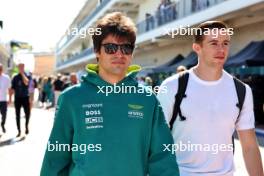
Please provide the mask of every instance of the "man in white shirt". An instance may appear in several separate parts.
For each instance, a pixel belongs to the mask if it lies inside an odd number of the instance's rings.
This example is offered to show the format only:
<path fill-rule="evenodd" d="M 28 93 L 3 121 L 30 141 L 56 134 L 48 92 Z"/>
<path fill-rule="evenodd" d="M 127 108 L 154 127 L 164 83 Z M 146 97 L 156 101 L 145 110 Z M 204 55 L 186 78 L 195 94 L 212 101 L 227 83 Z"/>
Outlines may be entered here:
<path fill-rule="evenodd" d="M 6 117 L 7 113 L 7 107 L 8 103 L 7 102 L 7 98 L 8 90 L 9 90 L 11 86 L 11 82 L 9 76 L 3 73 L 3 66 L 0 62 L 0 111 L 2 118 L 1 125 L 3 133 L 7 132 L 6 131 L 5 126 Z"/>
<path fill-rule="evenodd" d="M 233 77 L 222 69 L 228 56 L 230 41 L 230 33 L 220 31 L 228 31 L 228 27 L 223 23 L 219 21 L 209 21 L 198 25 L 202 32 L 194 36 L 193 50 L 198 54 L 198 64 L 188 71 L 189 77 L 185 94 L 187 95 L 182 100 L 179 114 L 171 127 L 174 139 L 173 150 L 175 148 L 181 176 L 233 176 L 234 170 L 232 136 L 234 131 L 237 131 L 242 147 L 244 159 L 249 176 L 263 176 L 263 170 L 260 153 L 256 139 L 254 128 L 253 97 L 250 87 L 246 85 L 246 90 L 245 99 L 239 116 L 239 110 L 236 106 L 238 99 Z M 163 81 L 161 86 L 161 90 L 167 89 L 166 93 L 162 92 L 157 95 L 163 108 L 167 122 L 169 122 L 172 118 L 175 96 L 178 90 L 178 83 L 179 73 Z"/>

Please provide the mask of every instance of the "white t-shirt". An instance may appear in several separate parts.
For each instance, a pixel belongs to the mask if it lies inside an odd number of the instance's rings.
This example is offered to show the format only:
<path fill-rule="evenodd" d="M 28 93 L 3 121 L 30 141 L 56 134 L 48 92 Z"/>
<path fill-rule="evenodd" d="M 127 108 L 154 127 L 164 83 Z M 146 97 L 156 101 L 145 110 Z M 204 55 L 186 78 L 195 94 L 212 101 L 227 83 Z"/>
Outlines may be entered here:
<path fill-rule="evenodd" d="M 235 129 L 238 130 L 254 129 L 254 118 L 252 93 L 250 87 L 246 84 L 246 93 L 245 100 L 238 123 L 234 123 L 236 122 L 239 110 L 236 106 L 238 100 L 234 82 L 231 75 L 224 71 L 220 79 L 216 81 L 204 81 L 197 77 L 191 68 L 190 72 L 186 92 L 187 97 L 182 100 L 181 106 L 182 115 L 186 117 L 186 121 L 180 121 L 179 115 L 174 123 L 172 133 L 175 142 L 174 147 L 176 151 L 177 163 L 178 161 L 181 176 L 214 176 L 218 175 L 225 176 L 232 176 L 234 171 L 232 140 L 232 135 Z M 158 93 L 158 98 L 162 106 L 168 124 L 172 116 L 173 108 L 178 87 L 178 76 L 177 74 L 165 80 L 161 85 L 163 90 L 167 89 L 167 93 Z"/>
<path fill-rule="evenodd" d="M 7 98 L 8 90 L 11 86 L 11 82 L 9 76 L 5 74 L 1 74 L 3 75 L 0 75 L 0 102 L 3 101 L 7 101 Z"/>

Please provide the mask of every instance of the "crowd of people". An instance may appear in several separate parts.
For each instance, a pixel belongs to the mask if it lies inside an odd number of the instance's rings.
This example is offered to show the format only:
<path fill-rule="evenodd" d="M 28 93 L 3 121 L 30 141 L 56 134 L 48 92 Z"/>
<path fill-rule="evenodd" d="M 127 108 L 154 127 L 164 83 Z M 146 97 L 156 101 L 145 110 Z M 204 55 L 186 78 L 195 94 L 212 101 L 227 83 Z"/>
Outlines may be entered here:
<path fill-rule="evenodd" d="M 193 12 L 198 11 L 205 9 L 209 6 L 210 6 L 210 1 L 208 0 L 192 0 L 192 10 Z"/>
<path fill-rule="evenodd" d="M 173 2 L 170 0 L 161 0 L 161 2 L 158 6 L 156 11 L 155 14 L 147 13 L 145 14 L 146 22 L 146 26 L 145 30 L 148 31 L 152 29 L 156 26 L 159 26 L 166 23 L 176 19 L 178 15 L 177 8 L 177 4 L 174 0 Z"/>
<path fill-rule="evenodd" d="M 40 77 L 39 78 L 37 82 L 38 82 L 38 86 L 37 86 L 39 94 L 38 98 L 39 106 L 39 107 L 43 107 L 48 109 L 53 107 L 56 106 L 57 101 L 59 96 L 62 91 L 69 87 L 74 85 L 78 83 L 78 78 L 76 74 L 74 72 L 69 75 L 61 75 L 59 72 L 56 77 L 52 76 L 46 77 L 48 76 Z"/>
<path fill-rule="evenodd" d="M 25 116 L 25 134 L 29 134 L 29 123 L 32 109 L 35 103 L 36 103 L 37 107 L 43 107 L 47 109 L 55 107 L 60 92 L 69 87 L 78 83 L 78 79 L 76 73 L 71 73 L 69 76 L 65 75 L 58 74 L 56 78 L 51 76 L 47 77 L 40 77 L 36 78 L 32 73 L 25 73 L 25 63 L 18 63 L 18 73 L 13 76 L 12 79 L 6 74 L 4 72 L 2 63 L 0 66 L 0 110 L 2 118 L 1 124 L 2 132 L 6 134 L 5 121 L 6 123 L 8 105 L 10 105 L 14 102 L 17 130 L 17 137 L 21 137 L 21 125 L 20 121 L 21 117 L 21 108 L 23 108 Z M 38 92 L 38 96 L 37 101 L 35 99 L 35 92 Z"/>
<path fill-rule="evenodd" d="M 144 76 L 138 76 L 137 79 L 138 83 L 139 83 L 146 86 L 151 86 L 153 88 L 157 86 L 160 86 L 163 81 L 167 78 L 177 73 L 179 73 L 187 70 L 187 68 L 185 66 L 181 65 L 179 65 L 176 69 L 174 73 L 172 72 L 167 73 L 163 72 L 154 73 L 148 74 Z"/>
<path fill-rule="evenodd" d="M 179 4 L 177 1 L 165 0 L 161 0 L 160 4 L 158 5 L 157 9 L 154 14 L 148 13 L 145 14 L 145 22 L 146 20 L 145 27 L 145 31 L 148 31 L 155 28 L 155 26 L 159 26 L 172 21 L 178 18 L 179 14 Z M 210 1 L 208 0 L 192 0 L 191 3 L 192 3 L 191 7 L 192 7 L 191 11 L 194 12 L 202 10 L 208 8 L 210 5 Z"/>

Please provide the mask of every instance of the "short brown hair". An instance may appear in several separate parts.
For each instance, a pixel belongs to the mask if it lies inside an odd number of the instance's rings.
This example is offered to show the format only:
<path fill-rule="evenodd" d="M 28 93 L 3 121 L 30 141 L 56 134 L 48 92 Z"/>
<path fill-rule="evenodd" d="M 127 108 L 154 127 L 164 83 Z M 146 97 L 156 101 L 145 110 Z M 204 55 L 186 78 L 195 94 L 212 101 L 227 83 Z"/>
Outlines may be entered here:
<path fill-rule="evenodd" d="M 136 37 L 136 31 L 137 31 L 136 27 L 134 23 L 131 19 L 120 12 L 114 12 L 106 15 L 104 17 L 97 21 L 96 26 L 97 29 L 101 29 L 101 35 L 96 35 L 95 33 L 92 37 L 93 41 L 94 49 L 95 52 L 100 52 L 101 45 L 103 40 L 109 35 L 111 35 L 128 40 L 128 42 L 134 46 L 135 45 Z"/>
<path fill-rule="evenodd" d="M 199 29 L 199 33 L 198 31 L 194 36 L 194 43 L 199 43 L 200 45 L 204 39 L 204 32 L 209 29 L 209 30 L 214 29 L 228 29 L 227 23 L 226 25 L 224 22 L 220 21 L 207 21 L 203 23 L 201 23 L 197 28 Z"/>

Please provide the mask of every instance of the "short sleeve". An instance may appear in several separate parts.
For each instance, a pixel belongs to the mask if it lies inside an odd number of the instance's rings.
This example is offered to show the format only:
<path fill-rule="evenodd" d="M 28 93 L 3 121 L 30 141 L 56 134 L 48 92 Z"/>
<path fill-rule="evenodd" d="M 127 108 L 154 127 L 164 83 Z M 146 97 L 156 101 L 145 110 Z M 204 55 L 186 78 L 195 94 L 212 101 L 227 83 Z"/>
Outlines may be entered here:
<path fill-rule="evenodd" d="M 255 128 L 255 124 L 254 126 L 255 120 L 254 116 L 253 101 L 252 91 L 251 89 L 247 84 L 246 87 L 246 94 L 245 99 L 241 112 L 240 116 L 236 125 L 236 130 L 246 130 Z"/>

